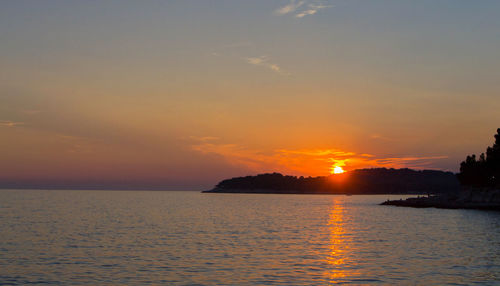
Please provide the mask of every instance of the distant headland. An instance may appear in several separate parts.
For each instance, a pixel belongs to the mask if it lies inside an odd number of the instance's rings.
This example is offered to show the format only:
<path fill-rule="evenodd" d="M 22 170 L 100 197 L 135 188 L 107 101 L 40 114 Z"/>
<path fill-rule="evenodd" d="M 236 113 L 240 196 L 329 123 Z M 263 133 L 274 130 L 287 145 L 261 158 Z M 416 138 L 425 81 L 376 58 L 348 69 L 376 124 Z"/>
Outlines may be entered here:
<path fill-rule="evenodd" d="M 456 173 L 432 170 L 392 169 L 383 168 L 359 169 L 340 174 L 316 177 L 300 177 L 283 175 L 279 173 L 260 174 L 255 176 L 238 177 L 221 181 L 212 189 L 203 193 L 245 193 L 300 194 L 424 194 L 424 197 L 382 202 L 382 205 L 390 205 L 422 208 L 429 207 L 457 209 L 456 208 L 500 210 L 500 128 L 498 128 L 494 144 L 477 158 L 473 155 L 467 156 L 465 161 L 460 164 L 460 173 Z"/>
<path fill-rule="evenodd" d="M 454 173 L 432 170 L 393 169 L 381 168 L 376 168 L 372 169 L 359 169 L 340 174 L 336 174 L 328 176 L 312 177 L 300 177 L 283 175 L 278 173 L 262 174 L 254 176 L 238 177 L 221 181 L 213 189 L 203 192 L 208 193 L 259 193 L 298 194 L 439 194 L 456 192 L 459 188 L 459 182 Z"/>

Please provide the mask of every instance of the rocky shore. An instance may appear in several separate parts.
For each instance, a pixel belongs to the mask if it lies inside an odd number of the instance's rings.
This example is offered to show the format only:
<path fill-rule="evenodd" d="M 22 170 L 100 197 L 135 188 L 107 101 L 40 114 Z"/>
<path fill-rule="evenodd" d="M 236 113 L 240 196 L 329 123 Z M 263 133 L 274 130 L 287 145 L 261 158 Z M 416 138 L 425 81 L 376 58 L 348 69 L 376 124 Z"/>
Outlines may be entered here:
<path fill-rule="evenodd" d="M 460 192 L 453 194 L 439 195 L 423 197 L 411 198 L 404 200 L 389 200 L 380 204 L 383 205 L 389 205 L 405 207 L 426 208 L 430 207 L 448 209 L 471 209 L 494 210 L 500 211 L 500 189 L 482 188 L 463 188 Z"/>

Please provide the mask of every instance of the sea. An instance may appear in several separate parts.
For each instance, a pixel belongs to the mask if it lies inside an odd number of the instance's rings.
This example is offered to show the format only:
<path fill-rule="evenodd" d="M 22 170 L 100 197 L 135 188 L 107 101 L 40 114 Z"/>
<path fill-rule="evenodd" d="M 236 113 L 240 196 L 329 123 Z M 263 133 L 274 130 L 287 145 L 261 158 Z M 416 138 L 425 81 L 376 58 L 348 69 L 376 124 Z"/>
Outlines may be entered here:
<path fill-rule="evenodd" d="M 207 194 L 191 191 L 85 191 L 63 190 L 0 190 L 0 285 L 48 284 L 53 285 L 318 285 L 341 284 L 364 285 L 500 285 L 500 212 L 472 210 L 419 209 L 378 205 L 388 199 L 398 199 L 406 196 L 382 195 L 353 196 L 337 195 L 246 194 Z"/>

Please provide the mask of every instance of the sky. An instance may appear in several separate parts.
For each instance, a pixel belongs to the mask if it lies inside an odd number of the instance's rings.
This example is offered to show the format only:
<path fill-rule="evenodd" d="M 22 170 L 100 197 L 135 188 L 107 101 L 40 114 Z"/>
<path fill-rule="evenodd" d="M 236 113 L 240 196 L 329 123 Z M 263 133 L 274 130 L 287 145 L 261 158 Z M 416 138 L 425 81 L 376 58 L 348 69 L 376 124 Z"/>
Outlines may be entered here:
<path fill-rule="evenodd" d="M 336 166 L 348 170 L 373 167 L 431 169 L 457 172 L 466 155 L 486 151 L 500 123 L 500 1 L 425 0 L 413 1 L 398 0 L 264 1 L 31 1 L 0 1 L 0 186 L 87 186 L 179 189 L 208 189 L 224 178 L 270 172 L 308 176 L 327 176 Z"/>

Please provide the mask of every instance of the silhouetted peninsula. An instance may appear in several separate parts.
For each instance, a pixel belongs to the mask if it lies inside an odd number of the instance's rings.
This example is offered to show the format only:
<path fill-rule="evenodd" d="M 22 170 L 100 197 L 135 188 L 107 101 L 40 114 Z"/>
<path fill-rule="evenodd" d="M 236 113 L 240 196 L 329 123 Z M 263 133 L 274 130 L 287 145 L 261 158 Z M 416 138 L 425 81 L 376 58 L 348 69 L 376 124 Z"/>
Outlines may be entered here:
<path fill-rule="evenodd" d="M 240 177 L 224 180 L 217 184 L 215 188 L 204 192 L 209 193 L 282 193 L 305 194 L 438 194 L 456 192 L 460 186 L 454 173 L 432 170 L 393 169 L 379 168 L 374 169 L 358 169 L 346 173 L 327 176 L 313 177 L 302 177 L 288 176 L 277 173 L 263 174 L 252 176 Z"/>
<path fill-rule="evenodd" d="M 482 153 L 477 161 L 475 155 L 467 156 L 465 161 L 460 164 L 460 172 L 457 176 L 461 185 L 460 191 L 434 196 L 419 198 L 410 198 L 405 200 L 387 201 L 381 204 L 388 205 L 415 207 L 421 208 L 430 207 L 454 209 L 458 208 L 473 209 L 477 209 L 500 210 L 500 128 L 498 128 L 496 136 L 494 134 L 495 141 L 493 145 L 486 150 L 486 155 Z"/>

